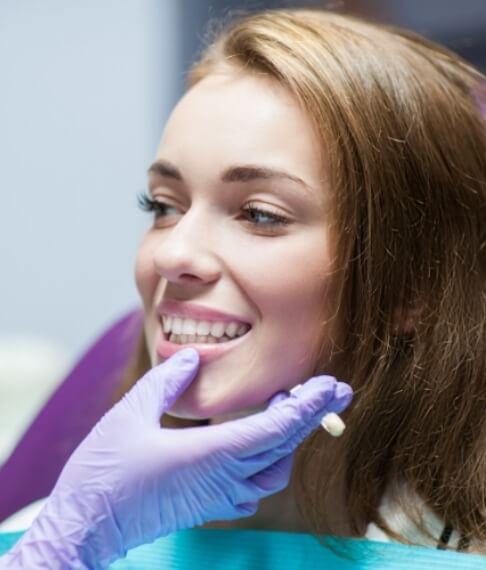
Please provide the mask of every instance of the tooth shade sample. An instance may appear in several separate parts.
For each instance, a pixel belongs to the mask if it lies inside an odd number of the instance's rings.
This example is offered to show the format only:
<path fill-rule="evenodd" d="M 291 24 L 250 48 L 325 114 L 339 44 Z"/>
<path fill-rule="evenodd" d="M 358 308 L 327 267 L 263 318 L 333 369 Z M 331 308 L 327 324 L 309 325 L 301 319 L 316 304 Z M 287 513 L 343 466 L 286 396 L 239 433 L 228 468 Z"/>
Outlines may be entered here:
<path fill-rule="evenodd" d="M 321 425 L 328 433 L 334 437 L 340 437 L 345 429 L 345 425 L 341 418 L 335 413 L 329 413 L 323 417 L 321 421 Z"/>
<path fill-rule="evenodd" d="M 342 419 L 335 413 L 327 413 L 321 420 L 321 427 L 334 437 L 338 437 L 342 435 L 346 427 Z M 290 394 L 294 394 L 298 392 L 302 386 L 302 384 L 298 384 L 290 390 Z"/>

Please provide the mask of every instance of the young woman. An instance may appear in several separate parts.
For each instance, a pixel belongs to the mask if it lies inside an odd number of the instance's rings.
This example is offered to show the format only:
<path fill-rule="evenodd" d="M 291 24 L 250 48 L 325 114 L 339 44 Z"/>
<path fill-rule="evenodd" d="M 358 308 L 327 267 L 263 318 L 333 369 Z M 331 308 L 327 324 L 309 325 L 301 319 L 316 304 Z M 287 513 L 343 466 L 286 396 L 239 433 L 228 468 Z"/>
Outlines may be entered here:
<path fill-rule="evenodd" d="M 187 345 L 196 348 L 202 361 L 197 377 L 164 414 L 162 426 L 225 427 L 229 420 L 255 412 L 276 393 L 321 373 L 349 380 L 354 390 L 354 402 L 343 415 L 347 428 L 343 437 L 335 440 L 322 430 L 314 431 L 299 448 L 288 489 L 259 502 L 259 510 L 243 520 L 207 524 L 211 526 L 358 537 L 486 554 L 486 388 L 485 347 L 486 307 L 486 128 L 478 106 L 485 77 L 454 54 L 409 32 L 323 11 L 283 10 L 259 13 L 234 24 L 216 38 L 191 72 L 188 90 L 171 115 L 149 174 L 149 191 L 140 199 L 143 208 L 154 213 L 153 224 L 141 243 L 135 275 L 145 311 L 145 331 L 124 387 L 129 387 L 144 372 Z"/>
<path fill-rule="evenodd" d="M 150 195 L 141 203 L 156 214 L 154 224 L 142 243 L 137 264 L 137 280 L 146 312 L 146 341 L 138 354 L 143 361 L 146 346 L 151 365 L 173 346 L 160 340 L 162 327 L 155 308 L 159 299 L 202 300 L 213 306 L 235 309 L 252 323 L 252 329 L 226 358 L 209 364 L 183 400 L 179 416 L 208 418 L 257 404 L 278 386 L 288 388 L 295 379 L 323 371 L 350 380 L 356 395 L 348 414 L 345 439 L 334 442 L 320 430 L 302 446 L 295 469 L 296 501 L 303 516 L 282 521 L 282 503 L 273 511 L 275 528 L 363 535 L 371 524 L 394 538 L 437 544 L 452 532 L 453 546 L 479 548 L 486 542 L 486 390 L 485 350 L 486 304 L 486 129 L 478 104 L 484 77 L 455 55 L 415 35 L 328 12 L 312 11 L 284 11 L 259 14 L 234 25 L 210 46 L 190 75 L 190 88 L 169 121 L 150 174 Z M 407 522 L 394 523 L 395 508 L 407 514 Z M 254 380 L 242 382 L 250 369 Z M 272 520 L 265 511 L 262 526 Z M 243 523 L 254 526 L 258 516 Z"/>

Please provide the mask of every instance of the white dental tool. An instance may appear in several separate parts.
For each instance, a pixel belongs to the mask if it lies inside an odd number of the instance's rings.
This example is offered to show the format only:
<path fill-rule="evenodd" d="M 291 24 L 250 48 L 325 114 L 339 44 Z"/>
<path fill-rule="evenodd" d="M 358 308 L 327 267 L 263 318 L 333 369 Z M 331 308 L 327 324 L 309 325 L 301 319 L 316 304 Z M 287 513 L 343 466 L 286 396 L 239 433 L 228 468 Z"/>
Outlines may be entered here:
<path fill-rule="evenodd" d="M 336 437 L 341 436 L 345 429 L 345 424 L 341 418 L 336 413 L 332 412 L 325 415 L 321 420 L 321 425 L 331 436 Z M 302 386 L 300 383 L 291 389 L 290 392 L 292 394 L 296 393 Z"/>

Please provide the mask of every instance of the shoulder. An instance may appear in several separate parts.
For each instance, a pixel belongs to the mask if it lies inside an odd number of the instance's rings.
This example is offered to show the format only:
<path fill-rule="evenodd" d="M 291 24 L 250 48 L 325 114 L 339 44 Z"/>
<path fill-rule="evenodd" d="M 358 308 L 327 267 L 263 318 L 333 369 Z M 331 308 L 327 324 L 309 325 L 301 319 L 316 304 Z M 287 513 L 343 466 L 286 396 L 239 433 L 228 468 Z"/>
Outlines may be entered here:
<path fill-rule="evenodd" d="M 451 528 L 425 505 L 417 495 L 404 490 L 400 495 L 388 493 L 383 496 L 379 509 L 379 513 L 391 530 L 402 538 L 404 542 L 415 545 L 436 548 L 446 548 L 464 552 L 486 555 L 486 545 L 477 541 L 467 539 L 455 530 Z M 384 542 L 399 542 L 386 533 L 374 523 L 370 523 L 366 529 L 365 538 L 375 541 Z"/>

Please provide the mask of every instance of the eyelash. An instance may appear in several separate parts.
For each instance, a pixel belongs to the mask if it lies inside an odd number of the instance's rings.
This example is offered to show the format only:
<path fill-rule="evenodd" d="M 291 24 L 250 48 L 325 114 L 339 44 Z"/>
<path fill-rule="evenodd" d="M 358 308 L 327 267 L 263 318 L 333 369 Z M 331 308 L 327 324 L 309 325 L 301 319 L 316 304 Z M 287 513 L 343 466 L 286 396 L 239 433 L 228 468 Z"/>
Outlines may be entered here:
<path fill-rule="evenodd" d="M 262 227 L 269 231 L 289 224 L 291 220 L 281 215 L 266 209 L 261 208 L 250 203 L 240 210 L 246 214 L 254 214 L 271 219 L 271 222 L 257 223 L 247 218 L 247 222 L 257 227 Z M 138 194 L 138 203 L 140 208 L 145 212 L 154 213 L 156 218 L 160 217 L 167 216 L 167 209 L 172 207 L 164 202 L 152 199 L 145 193 Z"/>
<path fill-rule="evenodd" d="M 154 213 L 156 218 L 158 217 L 167 215 L 166 211 L 169 206 L 164 202 L 156 200 L 151 199 L 146 193 L 140 193 L 137 197 L 138 205 L 142 211 L 150 213 Z"/>

